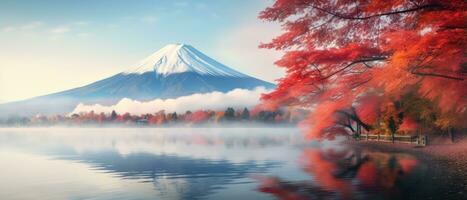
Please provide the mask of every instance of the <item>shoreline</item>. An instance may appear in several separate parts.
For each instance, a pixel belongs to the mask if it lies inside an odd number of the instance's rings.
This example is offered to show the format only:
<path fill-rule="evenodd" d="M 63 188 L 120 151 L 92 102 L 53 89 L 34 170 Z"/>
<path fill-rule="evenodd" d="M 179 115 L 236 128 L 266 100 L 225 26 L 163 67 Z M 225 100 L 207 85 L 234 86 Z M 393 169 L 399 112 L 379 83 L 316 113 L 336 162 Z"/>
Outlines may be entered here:
<path fill-rule="evenodd" d="M 388 143 L 384 143 L 373 141 L 346 141 L 345 143 L 351 147 L 374 150 L 391 153 L 405 153 L 413 156 L 426 165 L 433 173 L 428 178 L 444 189 L 439 191 L 445 195 L 447 199 L 467 199 L 467 139 L 464 138 L 455 143 L 449 143 L 445 141 L 440 141 L 440 143 L 430 144 L 424 147 L 417 147 L 413 145 L 396 143 L 397 144 Z"/>
<path fill-rule="evenodd" d="M 284 123 L 278 124 L 256 123 L 243 123 L 228 123 L 216 124 L 212 123 L 212 124 L 208 123 L 204 124 L 185 124 L 159 125 L 140 125 L 134 124 L 130 125 L 120 124 L 94 124 L 72 125 L 42 125 L 20 126 L 0 126 L 0 129 L 13 129 L 17 128 L 22 129 L 32 128 L 30 129 L 39 128 L 104 128 L 102 129 L 109 128 L 116 128 L 147 129 L 170 128 L 297 128 L 296 124 L 292 124 Z"/>

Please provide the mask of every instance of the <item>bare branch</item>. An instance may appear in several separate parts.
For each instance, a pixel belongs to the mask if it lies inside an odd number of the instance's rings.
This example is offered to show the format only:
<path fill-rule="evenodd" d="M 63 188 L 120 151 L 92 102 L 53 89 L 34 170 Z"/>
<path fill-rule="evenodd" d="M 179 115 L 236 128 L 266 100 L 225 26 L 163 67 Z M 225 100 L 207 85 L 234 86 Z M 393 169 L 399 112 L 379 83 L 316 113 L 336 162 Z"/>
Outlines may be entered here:
<path fill-rule="evenodd" d="M 326 13 L 335 17 L 348 20 L 366 20 L 372 18 L 390 15 L 401 14 L 427 9 L 434 9 L 443 7 L 439 4 L 427 4 L 425 5 L 417 6 L 415 7 L 403 10 L 398 10 L 387 12 L 372 15 L 360 17 L 354 17 L 347 14 L 335 13 L 331 11 L 326 10 L 326 9 L 315 6 L 311 6 L 313 8 Z"/>
<path fill-rule="evenodd" d="M 432 73 L 428 73 L 412 71 L 411 73 L 415 75 L 424 76 L 430 76 L 434 77 L 445 78 L 454 80 L 463 81 L 464 79 L 465 78 L 452 76 L 441 74 Z"/>
<path fill-rule="evenodd" d="M 382 56 L 380 57 L 365 58 L 358 60 L 354 61 L 350 63 L 338 70 L 322 78 L 322 80 L 329 78 L 339 73 L 352 66 L 356 64 L 368 62 L 375 61 L 380 61 L 385 60 L 388 58 L 384 56 Z"/>

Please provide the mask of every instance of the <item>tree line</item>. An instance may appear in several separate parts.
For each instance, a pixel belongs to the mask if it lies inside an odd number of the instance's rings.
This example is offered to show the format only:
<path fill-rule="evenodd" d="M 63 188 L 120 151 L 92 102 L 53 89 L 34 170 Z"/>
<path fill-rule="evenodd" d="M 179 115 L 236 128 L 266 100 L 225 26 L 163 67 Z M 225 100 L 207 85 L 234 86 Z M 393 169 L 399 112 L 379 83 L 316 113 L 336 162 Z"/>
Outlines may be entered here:
<path fill-rule="evenodd" d="M 302 120 L 308 111 L 296 109 L 279 109 L 274 111 L 266 110 L 257 110 L 251 111 L 247 108 L 239 109 L 229 107 L 225 110 L 218 111 L 212 110 L 207 110 L 187 111 L 183 113 L 171 112 L 167 112 L 163 110 L 153 113 L 138 115 L 133 115 L 130 113 L 118 113 L 114 111 L 107 113 L 84 112 L 67 115 L 54 115 L 48 116 L 42 115 L 38 115 L 31 117 L 13 117 L 0 121 L 1 124 L 8 126 L 20 126 L 63 125 L 116 125 L 157 126 L 184 125 L 222 124 L 235 123 L 251 123 L 255 122 L 259 123 L 280 124 L 295 124 Z"/>

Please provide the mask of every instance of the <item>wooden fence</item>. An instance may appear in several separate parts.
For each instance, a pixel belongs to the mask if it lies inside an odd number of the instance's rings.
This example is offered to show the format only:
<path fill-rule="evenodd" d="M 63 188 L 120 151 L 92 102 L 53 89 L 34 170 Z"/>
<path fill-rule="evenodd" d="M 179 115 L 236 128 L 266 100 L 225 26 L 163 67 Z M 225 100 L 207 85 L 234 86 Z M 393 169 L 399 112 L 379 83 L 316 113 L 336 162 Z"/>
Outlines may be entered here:
<path fill-rule="evenodd" d="M 394 139 L 391 135 L 386 135 L 366 134 L 362 134 L 357 138 L 360 140 L 377 141 L 381 142 L 398 143 L 413 144 L 419 146 L 426 146 L 427 144 L 427 137 L 424 135 L 394 135 Z"/>

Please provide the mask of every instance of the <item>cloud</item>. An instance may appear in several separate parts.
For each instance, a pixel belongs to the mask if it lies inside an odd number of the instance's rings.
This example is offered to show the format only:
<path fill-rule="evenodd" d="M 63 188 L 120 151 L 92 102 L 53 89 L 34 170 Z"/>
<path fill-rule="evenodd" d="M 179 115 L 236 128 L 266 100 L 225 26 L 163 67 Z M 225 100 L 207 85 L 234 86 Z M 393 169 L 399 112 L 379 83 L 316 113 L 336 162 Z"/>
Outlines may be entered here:
<path fill-rule="evenodd" d="M 226 93 L 215 92 L 200 94 L 196 94 L 180 97 L 173 99 L 157 99 L 150 101 L 142 102 L 125 98 L 121 100 L 116 104 L 111 106 L 104 106 L 99 104 L 87 105 L 81 103 L 77 105 L 72 113 L 88 112 L 93 111 L 97 113 L 111 113 L 113 109 L 118 113 L 124 113 L 128 112 L 132 114 L 140 115 L 141 114 L 154 113 L 161 110 L 165 110 L 167 112 L 174 112 L 183 113 L 189 110 L 193 111 L 196 110 L 205 110 L 209 109 L 216 110 L 222 110 L 228 107 L 240 108 L 247 107 L 253 107 L 259 103 L 260 94 L 268 92 L 264 87 L 259 87 L 253 90 L 241 89 L 235 89 Z"/>
<path fill-rule="evenodd" d="M 67 26 L 60 26 L 55 28 L 54 28 L 50 30 L 51 33 L 56 34 L 62 34 L 70 32 L 72 30 Z"/>

